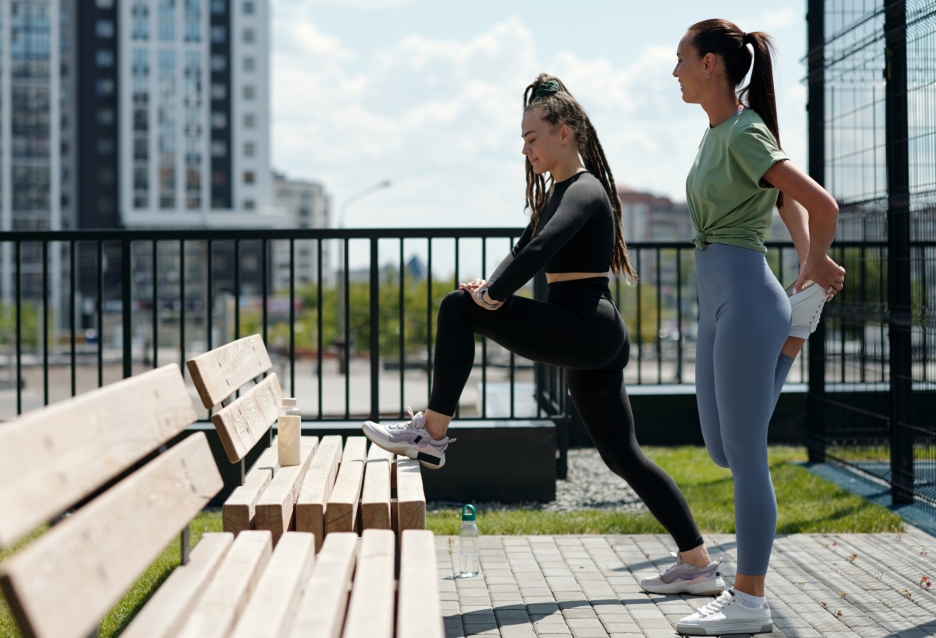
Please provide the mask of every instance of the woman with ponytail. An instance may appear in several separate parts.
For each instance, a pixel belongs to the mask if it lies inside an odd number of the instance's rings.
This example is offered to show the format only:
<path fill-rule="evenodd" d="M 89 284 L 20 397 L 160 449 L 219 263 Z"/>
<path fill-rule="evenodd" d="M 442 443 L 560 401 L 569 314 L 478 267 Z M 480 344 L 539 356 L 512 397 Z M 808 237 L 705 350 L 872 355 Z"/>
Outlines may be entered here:
<path fill-rule="evenodd" d="M 653 580 L 662 592 L 713 595 L 725 590 L 717 563 L 711 561 L 685 499 L 671 478 L 643 455 L 636 441 L 632 414 L 622 375 L 629 358 L 629 335 L 608 291 L 608 270 L 634 278 L 622 232 L 621 207 L 613 177 L 594 128 L 584 110 L 557 78 L 542 73 L 525 91 L 522 125 L 527 181 L 527 202 L 532 218 L 516 245 L 487 281 L 475 280 L 446 295 L 439 309 L 432 391 L 426 412 L 412 415 L 408 422 L 388 424 L 365 423 L 362 428 L 370 440 L 384 449 L 419 460 L 433 470 L 443 466 L 448 443 L 447 430 L 473 365 L 477 333 L 530 360 L 565 368 L 572 400 L 602 458 L 612 471 L 624 478 L 673 537 L 680 551 L 678 569 Z M 513 294 L 543 268 L 550 286 L 546 303 Z"/>
<path fill-rule="evenodd" d="M 777 510 L 767 459 L 767 427 L 794 357 L 817 323 L 824 303 L 843 287 L 845 271 L 826 256 L 836 229 L 838 209 L 834 198 L 789 161 L 781 149 L 772 72 L 772 41 L 764 32 L 745 33 L 727 20 L 708 20 L 692 25 L 679 43 L 674 76 L 678 79 L 684 102 L 701 105 L 710 120 L 686 183 L 688 204 L 693 224 L 700 317 L 696 362 L 697 401 L 706 448 L 716 464 L 730 469 L 733 475 L 737 542 L 737 576 L 733 587 L 677 624 L 678 633 L 700 635 L 770 632 L 773 625 L 765 594 L 765 579 L 776 526 Z M 800 259 L 800 276 L 786 293 L 766 264 L 764 241 L 775 204 L 790 231 Z M 737 90 L 750 69 L 750 84 Z"/>

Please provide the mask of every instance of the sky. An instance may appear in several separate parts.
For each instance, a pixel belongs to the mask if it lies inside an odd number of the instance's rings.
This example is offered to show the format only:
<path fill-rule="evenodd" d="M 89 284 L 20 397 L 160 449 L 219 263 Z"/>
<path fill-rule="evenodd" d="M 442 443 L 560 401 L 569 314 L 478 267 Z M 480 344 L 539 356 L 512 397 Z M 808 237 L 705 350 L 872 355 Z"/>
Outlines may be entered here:
<path fill-rule="evenodd" d="M 333 213 L 345 227 L 524 226 L 528 218 L 524 208 L 525 179 L 520 128 L 523 89 L 542 71 L 559 76 L 592 118 L 618 184 L 684 201 L 684 181 L 708 121 L 700 107 L 683 103 L 672 71 L 677 43 L 691 23 L 713 17 L 727 18 L 746 31 L 764 30 L 774 37 L 778 52 L 775 74 L 782 145 L 793 161 L 805 168 L 806 134 L 804 68 L 801 60 L 805 52 L 805 0 L 778 0 L 768 3 L 672 0 L 639 3 L 628 0 L 578 0 L 574 3 L 549 0 L 474 0 L 457 4 L 449 0 L 271 0 L 272 148 L 273 168 L 292 177 L 322 181 L 332 197 Z M 392 186 L 348 203 L 355 194 L 388 178 Z"/>

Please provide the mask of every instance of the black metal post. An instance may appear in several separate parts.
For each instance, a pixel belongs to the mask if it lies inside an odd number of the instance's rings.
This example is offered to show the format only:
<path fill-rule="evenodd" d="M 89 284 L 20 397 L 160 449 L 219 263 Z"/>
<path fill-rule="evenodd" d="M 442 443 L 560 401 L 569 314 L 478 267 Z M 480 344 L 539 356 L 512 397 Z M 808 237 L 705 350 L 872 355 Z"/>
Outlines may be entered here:
<path fill-rule="evenodd" d="M 48 309 L 48 241 L 43 241 L 42 246 L 42 316 L 41 323 L 42 335 L 41 340 L 43 351 L 43 397 L 44 401 L 43 405 L 48 405 L 49 401 L 48 350 L 48 332 L 49 334 L 48 323 L 49 316 Z"/>
<path fill-rule="evenodd" d="M 824 76 L 825 0 L 808 0 L 807 26 L 808 68 L 808 168 L 810 177 L 822 186 L 825 182 L 825 85 Z M 825 375 L 825 322 L 821 316 L 818 327 L 809 340 L 808 359 L 809 378 L 806 411 L 806 440 L 810 462 L 826 462 L 826 443 L 824 413 Z"/>
<path fill-rule="evenodd" d="M 380 414 L 379 403 L 380 358 L 379 353 L 379 269 L 378 238 L 370 238 L 370 313 L 369 321 L 370 361 L 370 379 L 371 383 L 370 400 L 370 417 L 372 421 L 379 421 Z"/>
<path fill-rule="evenodd" d="M 132 374 L 132 284 L 131 241 L 126 239 L 121 242 L 121 298 L 122 322 L 123 378 L 129 378 Z"/>
<path fill-rule="evenodd" d="M 888 182 L 888 292 L 891 400 L 890 405 L 891 445 L 891 495 L 894 504 L 912 503 L 914 483 L 913 450 L 914 442 L 913 431 L 909 425 L 912 396 L 911 293 L 909 165 L 907 90 L 906 11 L 905 0 L 888 0 L 885 4 L 885 24 L 886 59 L 885 76 L 886 155 Z"/>

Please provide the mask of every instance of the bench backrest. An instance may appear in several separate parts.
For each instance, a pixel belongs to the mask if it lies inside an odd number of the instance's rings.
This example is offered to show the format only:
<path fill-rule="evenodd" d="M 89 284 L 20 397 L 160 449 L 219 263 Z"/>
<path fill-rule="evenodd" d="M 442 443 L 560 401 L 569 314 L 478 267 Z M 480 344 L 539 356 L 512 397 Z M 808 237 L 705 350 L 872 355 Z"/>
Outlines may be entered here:
<path fill-rule="evenodd" d="M 209 410 L 232 396 L 245 384 L 260 377 L 272 369 L 272 364 L 260 335 L 253 335 L 230 343 L 188 360 L 186 365 L 204 407 Z M 283 394 L 275 372 L 259 381 L 241 396 L 211 416 L 229 461 L 235 463 L 244 458 L 277 419 Z"/>
<path fill-rule="evenodd" d="M 26 414 L 0 428 L 0 544 L 7 546 L 44 523 L 93 496 L 89 502 L 8 560 L 0 574 L 0 584 L 24 636 L 75 638 L 88 635 L 111 606 L 121 597 L 154 559 L 224 485 L 203 432 L 192 435 L 97 495 L 104 487 L 172 439 L 197 418 L 177 364 L 172 364 Z"/>

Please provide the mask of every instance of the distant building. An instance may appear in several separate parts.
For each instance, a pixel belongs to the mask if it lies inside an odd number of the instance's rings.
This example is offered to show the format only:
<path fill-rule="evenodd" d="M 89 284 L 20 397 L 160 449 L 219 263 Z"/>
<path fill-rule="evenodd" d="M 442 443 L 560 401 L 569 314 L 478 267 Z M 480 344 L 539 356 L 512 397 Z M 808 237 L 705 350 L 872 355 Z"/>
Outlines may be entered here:
<path fill-rule="evenodd" d="M 622 223 L 625 242 L 652 241 L 689 241 L 694 236 L 687 205 L 683 203 L 676 203 L 667 198 L 632 190 L 626 187 L 618 187 L 618 193 L 622 203 Z"/>
<path fill-rule="evenodd" d="M 330 204 L 331 200 L 321 183 L 296 179 L 290 179 L 281 174 L 274 174 L 274 188 L 275 206 L 284 219 L 284 225 L 288 228 L 329 228 L 331 215 Z M 294 279 L 296 287 L 317 284 L 318 278 L 318 242 L 310 240 L 297 240 L 294 247 Z M 280 290 L 288 289 L 290 272 L 289 267 L 290 254 L 288 241 L 275 241 L 273 245 L 273 278 L 274 288 Z M 333 284 L 333 269 L 329 267 L 332 241 L 322 241 L 323 283 Z"/>

